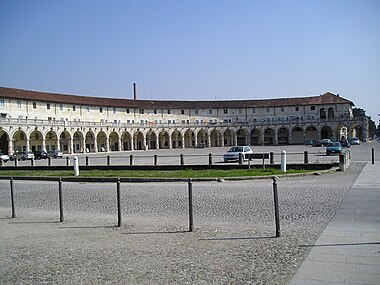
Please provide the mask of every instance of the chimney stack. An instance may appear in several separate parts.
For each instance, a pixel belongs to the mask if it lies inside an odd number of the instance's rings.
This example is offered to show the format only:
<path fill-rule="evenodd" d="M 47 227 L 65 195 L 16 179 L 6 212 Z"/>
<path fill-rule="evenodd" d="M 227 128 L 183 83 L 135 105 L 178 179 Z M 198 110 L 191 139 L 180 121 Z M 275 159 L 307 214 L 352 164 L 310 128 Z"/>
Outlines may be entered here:
<path fill-rule="evenodd" d="M 135 101 L 137 99 L 136 92 L 136 83 L 133 83 L 134 99 Z"/>

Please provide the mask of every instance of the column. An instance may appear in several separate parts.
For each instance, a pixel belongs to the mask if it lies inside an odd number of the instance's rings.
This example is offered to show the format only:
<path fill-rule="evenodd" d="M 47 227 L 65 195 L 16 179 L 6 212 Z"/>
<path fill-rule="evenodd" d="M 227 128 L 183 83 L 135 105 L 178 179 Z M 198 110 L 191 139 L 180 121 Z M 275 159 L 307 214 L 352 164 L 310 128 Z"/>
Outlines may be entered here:
<path fill-rule="evenodd" d="M 278 134 L 276 130 L 274 130 L 274 145 L 278 145 Z"/>
<path fill-rule="evenodd" d="M 123 148 L 122 145 L 122 141 L 121 137 L 119 137 L 118 142 L 118 151 L 121 152 Z"/>
<path fill-rule="evenodd" d="M 158 151 L 159 147 L 159 137 L 160 136 L 156 135 L 156 148 Z"/>
<path fill-rule="evenodd" d="M 45 151 L 46 153 L 46 139 L 44 138 L 42 138 L 42 151 Z"/>
<path fill-rule="evenodd" d="M 69 153 L 73 154 L 74 152 L 74 140 L 71 138 L 70 137 L 69 144 Z"/>
<path fill-rule="evenodd" d="M 30 151 L 30 139 L 26 139 L 26 151 Z"/>
<path fill-rule="evenodd" d="M 108 136 L 106 134 L 105 147 L 105 152 L 109 152 L 110 151 L 109 144 L 110 146 L 110 141 L 108 140 L 110 140 Z"/>
<path fill-rule="evenodd" d="M 198 143 L 197 134 L 194 134 L 194 138 L 195 146 L 198 146 Z"/>
<path fill-rule="evenodd" d="M 57 139 L 56 141 L 56 145 L 55 149 L 58 150 L 62 151 L 61 147 L 60 146 L 60 139 Z"/>
<path fill-rule="evenodd" d="M 185 140 L 183 135 L 181 135 L 182 148 L 185 148 Z"/>
<path fill-rule="evenodd" d="M 130 142 L 131 146 L 130 144 L 131 150 L 134 150 L 134 139 L 132 135 L 131 136 L 131 141 Z"/>
<path fill-rule="evenodd" d="M 211 147 L 210 135 L 207 133 L 206 133 L 207 147 Z"/>
<path fill-rule="evenodd" d="M 172 138 L 173 137 L 169 136 L 169 149 L 172 149 Z"/>
<path fill-rule="evenodd" d="M 225 146 L 224 141 L 224 134 L 221 134 L 221 146 L 220 144 L 221 147 Z"/>
<path fill-rule="evenodd" d="M 14 151 L 13 147 L 14 141 L 12 140 L 8 140 L 8 155 L 12 155 Z"/>
<path fill-rule="evenodd" d="M 86 147 L 86 141 L 84 136 L 82 139 L 82 152 L 85 153 L 87 152 Z"/>
<path fill-rule="evenodd" d="M 238 134 L 234 133 L 233 134 L 234 145 L 237 146 L 237 135 Z"/>
<path fill-rule="evenodd" d="M 98 149 L 97 140 L 95 136 L 94 141 L 94 153 L 98 153 Z"/>

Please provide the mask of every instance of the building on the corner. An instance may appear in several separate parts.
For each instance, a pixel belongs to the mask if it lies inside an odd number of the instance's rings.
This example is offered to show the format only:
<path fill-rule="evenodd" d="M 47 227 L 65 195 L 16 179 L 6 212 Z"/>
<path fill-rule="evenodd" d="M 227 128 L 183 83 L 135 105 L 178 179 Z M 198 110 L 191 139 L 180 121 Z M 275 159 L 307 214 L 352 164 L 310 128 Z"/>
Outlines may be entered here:
<path fill-rule="evenodd" d="M 353 102 L 329 92 L 318 96 L 259 100 L 203 101 L 172 101 L 105 98 L 48 93 L 0 87 L 0 150 L 4 152 L 48 150 L 59 149 L 66 153 L 99 152 L 202 147 L 219 147 L 237 145 L 259 145 L 304 144 L 316 139 L 329 138 L 333 140 L 356 136 L 366 142 L 368 135 L 368 121 L 365 116 L 353 117 Z"/>

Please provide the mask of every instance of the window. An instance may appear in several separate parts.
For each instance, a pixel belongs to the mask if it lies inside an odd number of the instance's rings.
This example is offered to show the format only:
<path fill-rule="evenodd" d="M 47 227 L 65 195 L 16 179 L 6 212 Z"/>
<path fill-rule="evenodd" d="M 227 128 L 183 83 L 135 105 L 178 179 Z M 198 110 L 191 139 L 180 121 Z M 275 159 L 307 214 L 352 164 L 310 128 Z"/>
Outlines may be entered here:
<path fill-rule="evenodd" d="M 256 113 L 256 108 L 252 108 L 252 113 L 256 114 L 254 113 Z"/>
<path fill-rule="evenodd" d="M 76 112 L 76 106 L 74 105 L 72 107 L 74 112 L 75 110 Z"/>
<path fill-rule="evenodd" d="M 127 115 L 128 114 L 130 113 L 130 109 L 128 107 L 126 110 Z"/>
<path fill-rule="evenodd" d="M 169 108 L 167 111 L 167 114 L 171 114 L 171 110 Z"/>
<path fill-rule="evenodd" d="M 20 108 L 21 108 L 21 101 L 17 101 L 17 107 Z"/>
<path fill-rule="evenodd" d="M 90 107 L 88 106 L 86 108 L 88 114 L 90 111 Z"/>
<path fill-rule="evenodd" d="M 243 114 L 243 110 L 241 109 L 239 109 L 238 112 L 239 114 Z"/>
<path fill-rule="evenodd" d="M 157 109 L 155 109 L 153 110 L 154 114 L 157 114 Z"/>
<path fill-rule="evenodd" d="M 36 102 L 33 102 L 33 109 L 36 109 Z"/>
<path fill-rule="evenodd" d="M 47 109 L 50 110 L 50 106 L 51 107 L 49 102 L 48 104 L 47 102 Z"/>
<path fill-rule="evenodd" d="M 299 107 L 295 107 L 295 111 L 299 111 Z"/>
<path fill-rule="evenodd" d="M 228 109 L 224 109 L 223 112 L 224 114 L 228 114 Z"/>
<path fill-rule="evenodd" d="M 284 112 L 284 107 L 281 107 L 281 112 Z"/>
<path fill-rule="evenodd" d="M 185 110 L 181 110 L 181 114 L 184 115 L 185 114 Z"/>
<path fill-rule="evenodd" d="M 4 99 L 0 99 L 0 107 L 5 107 L 5 100 Z"/>
<path fill-rule="evenodd" d="M 270 108 L 268 106 L 266 109 L 267 114 L 268 113 L 270 112 Z"/>
<path fill-rule="evenodd" d="M 99 107 L 99 112 L 102 113 L 103 113 L 103 108 L 101 107 Z"/>
<path fill-rule="evenodd" d="M 197 116 L 198 114 L 198 109 L 195 109 L 194 112 Z"/>
<path fill-rule="evenodd" d="M 213 113 L 211 109 L 209 111 L 210 116 L 211 115 L 213 114 Z"/>
<path fill-rule="evenodd" d="M 144 109 L 139 109 L 139 114 L 144 114 Z"/>
<path fill-rule="evenodd" d="M 59 107 L 59 108 L 62 112 L 63 108 L 63 104 L 60 104 Z"/>
<path fill-rule="evenodd" d="M 311 106 L 310 108 L 311 110 L 315 110 L 316 109 L 315 106 Z"/>

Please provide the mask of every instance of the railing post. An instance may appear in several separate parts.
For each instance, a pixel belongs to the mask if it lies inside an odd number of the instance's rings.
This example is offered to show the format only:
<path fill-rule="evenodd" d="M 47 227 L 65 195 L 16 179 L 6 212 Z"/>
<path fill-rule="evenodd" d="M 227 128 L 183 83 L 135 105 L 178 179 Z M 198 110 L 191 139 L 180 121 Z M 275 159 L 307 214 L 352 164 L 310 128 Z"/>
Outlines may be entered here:
<path fill-rule="evenodd" d="M 281 155 L 281 170 L 282 172 L 286 172 L 287 170 L 286 163 L 287 165 L 286 160 L 286 151 L 284 150 L 282 150 Z"/>
<path fill-rule="evenodd" d="M 180 154 L 180 165 L 184 165 L 184 155 L 182 154 Z"/>
<path fill-rule="evenodd" d="M 58 181 L 59 189 L 59 200 L 60 216 L 60 222 L 63 222 L 64 220 L 63 210 L 63 206 L 62 189 L 62 180 L 60 177 Z"/>
<path fill-rule="evenodd" d="M 373 147 L 371 151 L 372 155 L 372 164 L 375 164 L 375 151 Z"/>
<path fill-rule="evenodd" d="M 122 223 L 121 209 L 121 205 L 120 190 L 120 178 L 117 178 L 117 203 L 118 219 L 118 227 L 120 227 Z"/>
<path fill-rule="evenodd" d="M 213 161 L 212 163 L 212 155 L 210 152 L 209 157 L 209 165 L 212 165 Z"/>
<path fill-rule="evenodd" d="M 308 151 L 305 150 L 304 153 L 304 164 L 308 164 L 309 162 L 308 155 Z"/>
<path fill-rule="evenodd" d="M 273 187 L 274 199 L 275 217 L 276 233 L 276 237 L 280 237 L 280 230 L 279 213 L 279 207 L 278 198 L 277 183 L 278 177 L 274 176 L 272 177 L 273 181 Z"/>
<path fill-rule="evenodd" d="M 130 164 L 132 167 L 133 163 L 133 155 L 130 155 Z"/>
<path fill-rule="evenodd" d="M 51 157 L 49 155 L 48 160 L 48 166 L 51 166 Z"/>
<path fill-rule="evenodd" d="M 111 159 L 109 155 L 107 155 L 107 166 L 110 166 Z"/>
<path fill-rule="evenodd" d="M 243 157 L 242 153 L 239 153 L 238 163 L 241 164 L 243 163 Z"/>
<path fill-rule="evenodd" d="M 154 156 L 154 164 L 156 167 L 157 163 L 157 158 L 158 160 L 156 153 Z"/>
<path fill-rule="evenodd" d="M 34 161 L 35 162 L 33 158 L 29 161 L 31 161 L 31 166 L 34 166 L 35 165 Z"/>
<path fill-rule="evenodd" d="M 192 180 L 193 179 L 189 178 L 188 183 L 188 190 L 189 208 L 189 232 L 193 232 L 193 209 L 192 192 Z"/>
<path fill-rule="evenodd" d="M 274 152 L 270 152 L 270 164 L 273 165 L 274 163 Z"/>
<path fill-rule="evenodd" d="M 12 214 L 12 218 L 15 218 L 16 216 L 15 212 L 14 197 L 14 191 L 13 182 L 13 178 L 10 178 L 10 184 L 11 200 Z"/>
<path fill-rule="evenodd" d="M 66 157 L 66 166 L 70 166 L 70 158 L 68 157 Z"/>
<path fill-rule="evenodd" d="M 89 164 L 89 158 L 90 157 L 86 156 L 86 166 L 90 165 Z"/>
<path fill-rule="evenodd" d="M 18 161 L 17 157 L 14 158 L 15 166 L 18 166 Z"/>

